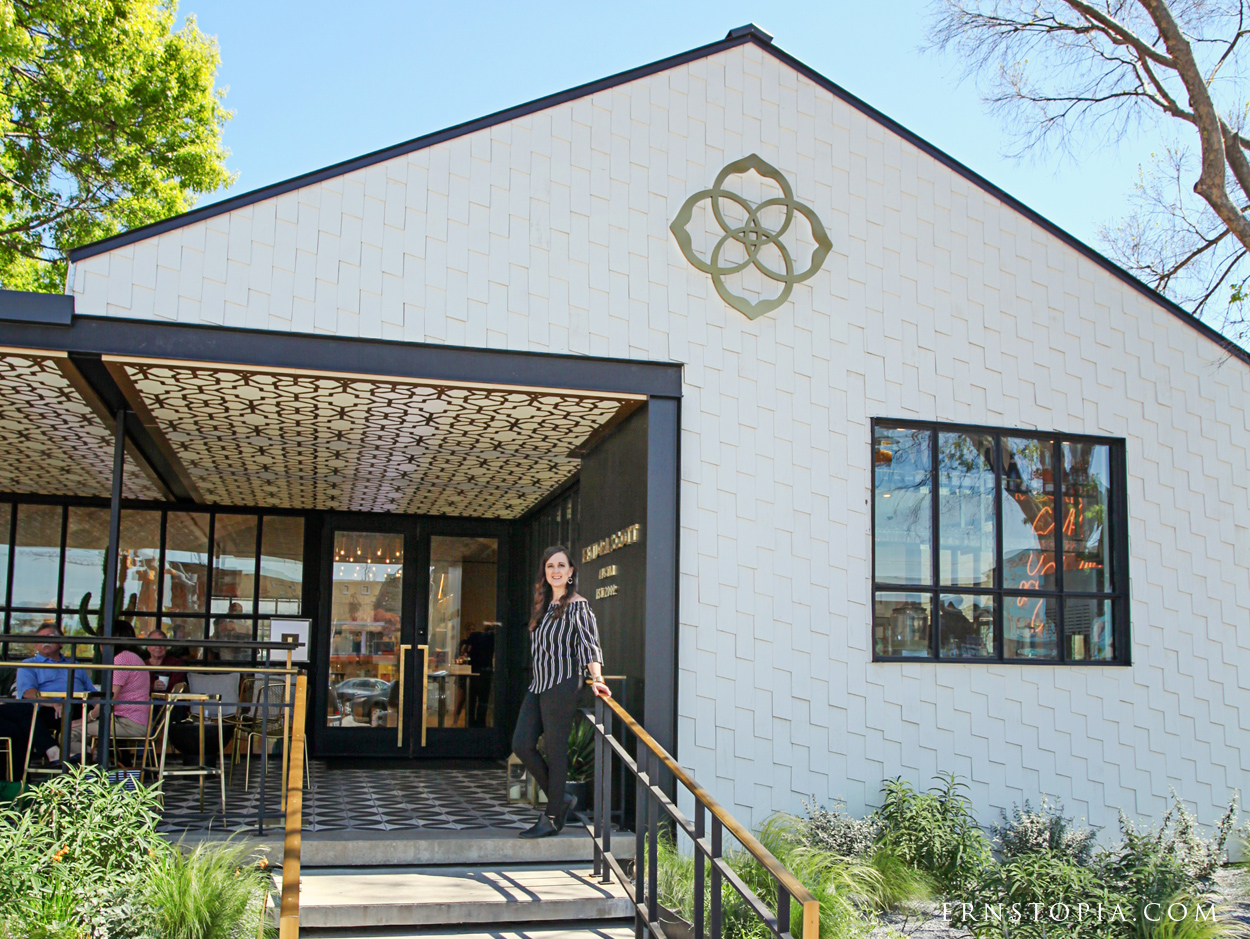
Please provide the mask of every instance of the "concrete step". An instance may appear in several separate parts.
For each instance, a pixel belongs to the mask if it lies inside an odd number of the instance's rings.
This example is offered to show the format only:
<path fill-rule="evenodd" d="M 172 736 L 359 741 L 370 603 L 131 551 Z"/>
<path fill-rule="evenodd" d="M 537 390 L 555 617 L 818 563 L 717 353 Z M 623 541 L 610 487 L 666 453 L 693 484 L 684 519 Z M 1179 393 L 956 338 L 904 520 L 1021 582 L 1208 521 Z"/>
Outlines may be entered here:
<path fill-rule="evenodd" d="M 560 835 L 534 841 L 519 839 L 514 829 L 428 830 L 401 830 L 383 831 L 355 830 L 320 832 L 304 831 L 301 840 L 301 864 L 303 868 L 365 866 L 406 866 L 535 863 L 574 864 L 593 860 L 593 843 L 584 828 L 570 825 Z M 283 838 L 280 829 L 263 837 L 217 832 L 190 832 L 178 839 L 189 845 L 232 837 L 235 842 L 248 844 L 274 864 L 282 864 Z M 634 842 L 632 835 L 627 834 L 613 841 L 614 854 L 621 859 L 632 857 Z"/>
<path fill-rule="evenodd" d="M 551 864 L 360 868 L 312 868 L 301 871 L 300 928 L 348 928 L 414 926 L 444 927 L 471 924 L 489 925 L 546 922 L 583 922 L 589 929 L 595 921 L 619 919 L 631 916 L 630 902 L 619 883 L 605 885 L 592 878 L 590 864 Z"/>

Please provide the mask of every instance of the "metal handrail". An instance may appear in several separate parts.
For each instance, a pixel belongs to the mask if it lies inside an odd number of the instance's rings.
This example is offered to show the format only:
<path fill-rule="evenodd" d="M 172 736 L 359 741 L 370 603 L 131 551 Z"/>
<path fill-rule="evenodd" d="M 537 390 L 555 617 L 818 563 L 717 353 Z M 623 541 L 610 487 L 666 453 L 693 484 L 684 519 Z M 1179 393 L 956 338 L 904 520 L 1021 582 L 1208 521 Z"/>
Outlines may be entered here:
<path fill-rule="evenodd" d="M 584 712 L 595 731 L 595 806 L 592 835 L 594 842 L 594 874 L 608 884 L 614 871 L 634 905 L 637 936 L 649 931 L 657 939 L 666 939 L 659 920 L 657 872 L 660 808 L 693 843 L 696 850 L 694 897 L 694 932 L 696 939 L 705 939 L 705 925 L 710 925 L 712 939 L 721 939 L 721 882 L 728 882 L 778 939 L 791 939 L 790 900 L 798 901 L 802 910 L 802 939 L 819 939 L 820 905 L 813 895 L 764 845 L 674 760 L 614 698 L 596 697 L 594 716 Z M 618 758 L 636 780 L 635 873 L 632 884 L 611 849 L 612 758 Z M 777 884 L 777 909 L 775 915 L 723 860 L 722 839 L 726 829 L 767 872 Z M 661 785 L 661 767 L 669 772 L 695 799 L 695 817 L 692 823 L 676 805 Z M 638 741 L 637 762 L 613 732 L 613 715 Z M 704 897 L 710 888 L 710 924 L 704 924 Z M 705 859 L 711 872 L 711 885 L 705 884 Z"/>

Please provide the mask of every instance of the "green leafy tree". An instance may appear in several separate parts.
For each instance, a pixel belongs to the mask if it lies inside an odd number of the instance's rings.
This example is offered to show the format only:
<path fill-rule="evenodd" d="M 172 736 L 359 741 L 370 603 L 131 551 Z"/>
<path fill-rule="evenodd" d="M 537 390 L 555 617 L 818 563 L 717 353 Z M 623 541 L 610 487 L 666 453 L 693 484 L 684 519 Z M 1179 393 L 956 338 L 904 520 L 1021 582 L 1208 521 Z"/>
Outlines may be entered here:
<path fill-rule="evenodd" d="M 219 55 L 215 40 L 200 32 L 192 16 L 176 31 L 176 0 L 0 0 L 0 89 L 9 105 L 0 115 L 0 283 L 5 288 L 59 292 L 64 289 L 66 252 L 71 248 L 187 210 L 198 195 L 229 184 L 221 130 L 231 115 L 223 106 L 224 91 L 214 87 Z"/>

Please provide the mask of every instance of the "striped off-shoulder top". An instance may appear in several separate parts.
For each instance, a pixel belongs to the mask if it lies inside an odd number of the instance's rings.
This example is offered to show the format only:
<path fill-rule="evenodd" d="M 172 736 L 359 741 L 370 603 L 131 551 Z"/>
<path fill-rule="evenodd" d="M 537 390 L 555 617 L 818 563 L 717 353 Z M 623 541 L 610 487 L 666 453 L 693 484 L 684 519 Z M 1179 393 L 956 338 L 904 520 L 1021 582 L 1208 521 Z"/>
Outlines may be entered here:
<path fill-rule="evenodd" d="M 553 600 L 540 622 L 531 633 L 531 646 L 533 674 L 529 689 L 532 693 L 541 693 L 570 678 L 581 675 L 589 662 L 603 662 L 596 619 L 584 597 L 568 602 L 562 613 L 557 612 L 557 604 Z"/>

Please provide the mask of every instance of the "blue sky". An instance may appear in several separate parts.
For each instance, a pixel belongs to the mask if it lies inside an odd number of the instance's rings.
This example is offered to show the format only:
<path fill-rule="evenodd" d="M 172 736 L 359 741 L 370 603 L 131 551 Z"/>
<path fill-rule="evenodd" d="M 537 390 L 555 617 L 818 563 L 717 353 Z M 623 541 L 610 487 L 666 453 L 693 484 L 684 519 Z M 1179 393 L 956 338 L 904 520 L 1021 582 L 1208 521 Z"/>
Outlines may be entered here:
<path fill-rule="evenodd" d="M 1141 161 L 1150 158 L 1148 142 L 1129 140 L 1112 149 L 1083 154 L 1079 166 L 1052 157 L 1021 164 L 1001 156 L 1006 140 L 999 118 L 988 114 L 973 83 L 961 81 L 957 60 L 921 49 L 931 14 L 925 0 L 760 4 L 734 0 L 661 2 L 424 3 L 393 0 L 299 0 L 181 0 L 180 13 L 195 13 L 202 31 L 218 37 L 222 58 L 218 82 L 229 87 L 227 105 L 237 112 L 224 137 L 233 154 L 228 165 L 240 174 L 230 193 L 242 192 L 722 38 L 732 28 L 753 21 L 774 35 L 776 44 L 977 171 L 1076 236 L 1098 247 L 1097 226 L 1117 218 Z"/>

